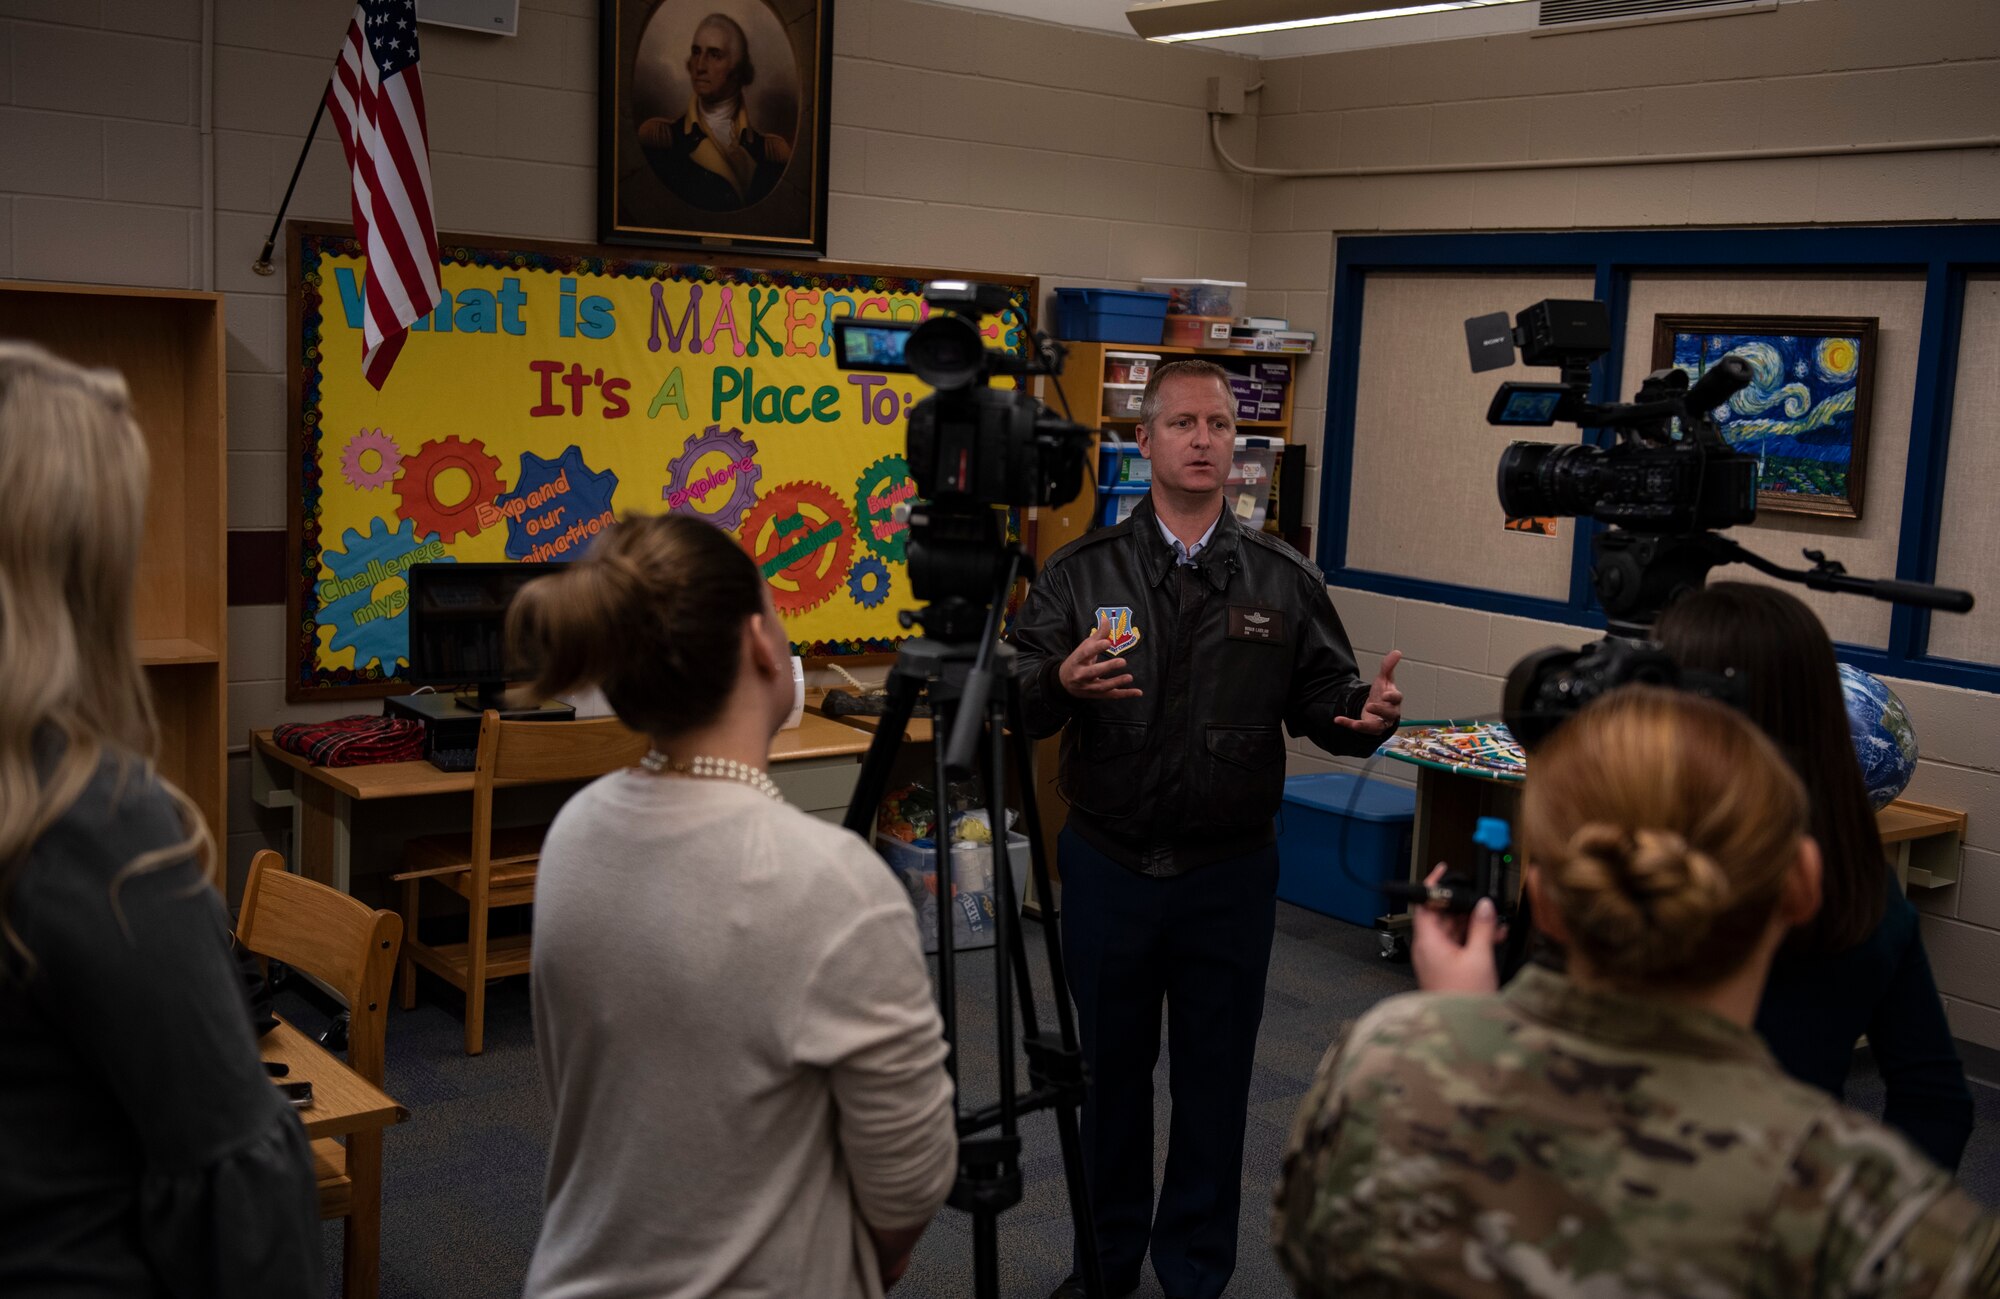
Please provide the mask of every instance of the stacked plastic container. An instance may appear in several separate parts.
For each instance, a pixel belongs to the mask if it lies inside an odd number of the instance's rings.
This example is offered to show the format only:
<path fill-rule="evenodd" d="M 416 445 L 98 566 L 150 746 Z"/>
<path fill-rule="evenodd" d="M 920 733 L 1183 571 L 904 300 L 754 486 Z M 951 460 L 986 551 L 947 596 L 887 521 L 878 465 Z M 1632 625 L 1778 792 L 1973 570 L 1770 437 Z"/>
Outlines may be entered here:
<path fill-rule="evenodd" d="M 1064 287 L 1056 289 L 1058 332 L 1063 339 L 1154 345 L 1160 345 L 1169 298 L 1165 293 L 1113 289 Z"/>
<path fill-rule="evenodd" d="M 1195 348 L 1229 348 L 1232 344 L 1231 331 L 1240 313 L 1247 284 L 1241 282 L 1201 279 L 1149 278 L 1140 281 L 1146 288 L 1165 293 L 1168 298 L 1162 341 L 1170 345 Z"/>
<path fill-rule="evenodd" d="M 995 941 L 995 907 L 998 903 L 992 869 L 992 845 L 987 843 L 959 843 L 952 846 L 953 899 L 950 907 L 956 948 L 961 950 L 991 947 Z M 925 952 L 937 952 L 939 906 L 935 848 L 928 839 L 913 844 L 882 835 L 876 846 L 911 895 Z M 1013 915 L 1018 916 L 1031 866 L 1028 841 L 1023 834 L 1010 830 L 1007 835 L 1007 851 L 1013 891 Z"/>

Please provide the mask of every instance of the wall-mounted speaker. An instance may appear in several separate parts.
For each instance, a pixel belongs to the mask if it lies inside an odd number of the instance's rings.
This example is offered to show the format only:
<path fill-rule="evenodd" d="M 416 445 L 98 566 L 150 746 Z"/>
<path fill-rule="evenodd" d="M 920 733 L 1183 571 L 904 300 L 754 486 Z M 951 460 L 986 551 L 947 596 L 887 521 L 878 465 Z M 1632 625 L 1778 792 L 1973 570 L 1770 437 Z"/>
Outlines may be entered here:
<path fill-rule="evenodd" d="M 416 0 L 416 15 L 419 22 L 512 37 L 517 34 L 518 18 L 518 0 Z"/>

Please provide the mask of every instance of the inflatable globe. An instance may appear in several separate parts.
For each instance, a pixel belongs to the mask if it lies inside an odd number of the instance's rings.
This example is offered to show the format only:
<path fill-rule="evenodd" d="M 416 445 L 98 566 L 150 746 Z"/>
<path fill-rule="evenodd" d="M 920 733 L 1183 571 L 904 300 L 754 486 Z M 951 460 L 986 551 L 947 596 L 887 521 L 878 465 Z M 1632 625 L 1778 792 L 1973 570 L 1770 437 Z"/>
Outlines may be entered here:
<path fill-rule="evenodd" d="M 1844 662 L 1839 667 L 1851 734 L 1871 805 L 1878 810 L 1893 802 L 1913 777 L 1919 754 L 1914 730 L 1903 703 L 1881 680 Z"/>

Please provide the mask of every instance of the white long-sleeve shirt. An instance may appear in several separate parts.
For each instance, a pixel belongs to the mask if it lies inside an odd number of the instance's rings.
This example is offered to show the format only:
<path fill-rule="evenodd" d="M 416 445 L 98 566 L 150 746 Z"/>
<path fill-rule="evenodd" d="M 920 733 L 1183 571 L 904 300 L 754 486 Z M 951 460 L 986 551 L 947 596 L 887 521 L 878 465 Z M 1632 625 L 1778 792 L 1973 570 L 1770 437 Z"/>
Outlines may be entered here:
<path fill-rule="evenodd" d="M 538 1055 L 555 1114 L 544 1222 L 525 1290 L 529 1299 L 803 1296 L 874 1299 L 883 1289 L 866 1227 L 905 1228 L 926 1221 L 942 1203 L 956 1172 L 956 1140 L 944 1044 L 909 901 L 882 861 L 855 836 L 734 782 L 653 776 L 630 768 L 595 782 L 565 805 L 544 845 L 535 905 L 532 992 Z"/>

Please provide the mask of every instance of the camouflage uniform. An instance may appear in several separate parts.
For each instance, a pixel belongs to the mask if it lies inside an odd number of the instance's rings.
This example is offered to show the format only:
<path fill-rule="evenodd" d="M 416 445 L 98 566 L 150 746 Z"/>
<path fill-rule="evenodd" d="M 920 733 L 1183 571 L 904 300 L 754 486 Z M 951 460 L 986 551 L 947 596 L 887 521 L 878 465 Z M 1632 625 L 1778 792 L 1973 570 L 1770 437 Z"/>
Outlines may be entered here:
<path fill-rule="evenodd" d="M 1759 1038 L 1713 1015 L 1647 1000 L 1579 989 L 1554 972 L 1528 968 L 1498 997 L 1413 994 L 1378 1005 L 1326 1057 L 1296 1120 L 1274 1201 L 1273 1244 L 1295 1291 L 1303 1297 L 1438 1294 L 1469 1296 L 1689 1296 L 2000 1295 L 2000 1221 L 1985 1213 L 1893 1132 L 1781 1074 Z"/>

